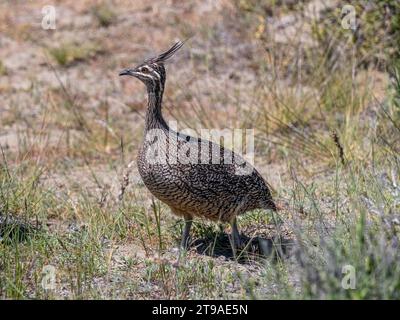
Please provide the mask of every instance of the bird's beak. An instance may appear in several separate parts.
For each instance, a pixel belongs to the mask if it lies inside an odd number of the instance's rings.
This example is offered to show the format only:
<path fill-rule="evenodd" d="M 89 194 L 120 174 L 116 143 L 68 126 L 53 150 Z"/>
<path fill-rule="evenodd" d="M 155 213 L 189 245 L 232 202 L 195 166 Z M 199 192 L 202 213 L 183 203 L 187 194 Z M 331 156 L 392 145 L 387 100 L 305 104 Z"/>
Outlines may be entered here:
<path fill-rule="evenodd" d="M 122 70 L 119 74 L 119 76 L 129 75 L 130 76 L 135 76 L 135 71 L 132 69 L 128 69 L 130 68 Z"/>

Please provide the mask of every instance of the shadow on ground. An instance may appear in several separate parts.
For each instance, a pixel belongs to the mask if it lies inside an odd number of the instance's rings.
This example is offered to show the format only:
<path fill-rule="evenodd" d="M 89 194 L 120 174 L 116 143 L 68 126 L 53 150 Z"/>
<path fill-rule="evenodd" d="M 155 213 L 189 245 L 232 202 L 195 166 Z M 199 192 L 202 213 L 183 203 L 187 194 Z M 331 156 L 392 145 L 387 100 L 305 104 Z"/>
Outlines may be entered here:
<path fill-rule="evenodd" d="M 256 237 L 250 238 L 244 235 L 241 235 L 241 239 L 244 244 L 243 248 L 236 250 L 236 256 L 239 263 L 250 263 L 259 260 L 270 258 L 275 260 L 280 259 L 285 259 L 291 256 L 293 251 L 294 243 L 293 239 L 286 238 L 282 236 L 268 237 Z M 204 237 L 193 240 L 190 247 L 195 249 L 197 253 L 207 255 L 213 257 L 218 257 L 222 256 L 228 259 L 235 259 L 228 234 L 222 232 L 218 232 Z"/>

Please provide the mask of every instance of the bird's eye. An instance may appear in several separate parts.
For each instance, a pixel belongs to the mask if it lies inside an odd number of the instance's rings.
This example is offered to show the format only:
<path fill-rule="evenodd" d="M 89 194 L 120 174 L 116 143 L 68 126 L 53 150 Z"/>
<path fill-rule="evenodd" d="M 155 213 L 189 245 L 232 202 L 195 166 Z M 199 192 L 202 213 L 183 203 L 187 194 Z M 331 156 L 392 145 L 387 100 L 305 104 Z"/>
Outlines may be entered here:
<path fill-rule="evenodd" d="M 150 70 L 146 67 L 143 67 L 139 70 L 144 73 L 148 73 L 149 71 Z"/>

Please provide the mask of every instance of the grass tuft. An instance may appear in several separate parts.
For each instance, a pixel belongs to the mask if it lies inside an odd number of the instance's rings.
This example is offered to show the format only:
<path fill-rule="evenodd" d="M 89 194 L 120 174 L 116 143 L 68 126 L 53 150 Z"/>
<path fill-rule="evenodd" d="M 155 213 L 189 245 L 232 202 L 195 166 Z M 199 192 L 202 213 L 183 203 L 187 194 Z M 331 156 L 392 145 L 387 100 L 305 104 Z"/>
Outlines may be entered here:
<path fill-rule="evenodd" d="M 93 58 L 98 54 L 103 52 L 103 50 L 99 44 L 95 43 L 87 43 L 80 45 L 73 43 L 64 43 L 57 47 L 51 48 L 48 50 L 50 54 L 59 65 L 66 67 L 70 66 L 78 62 L 83 62 Z"/>
<path fill-rule="evenodd" d="M 115 12 L 110 5 L 105 3 L 102 3 L 98 5 L 93 7 L 92 12 L 93 15 L 96 19 L 100 26 L 104 27 L 108 27 L 116 21 L 117 16 Z"/>

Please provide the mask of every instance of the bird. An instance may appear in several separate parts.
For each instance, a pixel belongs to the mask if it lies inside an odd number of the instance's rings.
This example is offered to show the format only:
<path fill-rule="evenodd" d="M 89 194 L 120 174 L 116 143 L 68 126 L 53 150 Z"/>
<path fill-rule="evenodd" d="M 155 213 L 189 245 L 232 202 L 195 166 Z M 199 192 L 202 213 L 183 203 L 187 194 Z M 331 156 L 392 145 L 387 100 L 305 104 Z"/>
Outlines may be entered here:
<path fill-rule="evenodd" d="M 181 133 L 168 125 L 162 113 L 162 102 L 166 79 L 166 71 L 165 64 L 185 43 L 181 41 L 177 41 L 174 45 L 164 52 L 146 60 L 132 68 L 123 69 L 118 75 L 123 76 L 129 76 L 139 79 L 146 86 L 148 98 L 144 129 L 144 137 L 139 149 L 137 160 L 138 171 L 144 184 L 152 195 L 168 206 L 175 215 L 184 219 L 180 247 L 185 249 L 189 247 L 190 231 L 194 218 L 203 218 L 216 222 L 229 223 L 231 227 L 230 241 L 233 250 L 243 246 L 237 223 L 237 216 L 256 209 L 278 211 L 271 194 L 269 185 L 255 168 L 237 153 L 216 143 L 200 138 Z"/>

